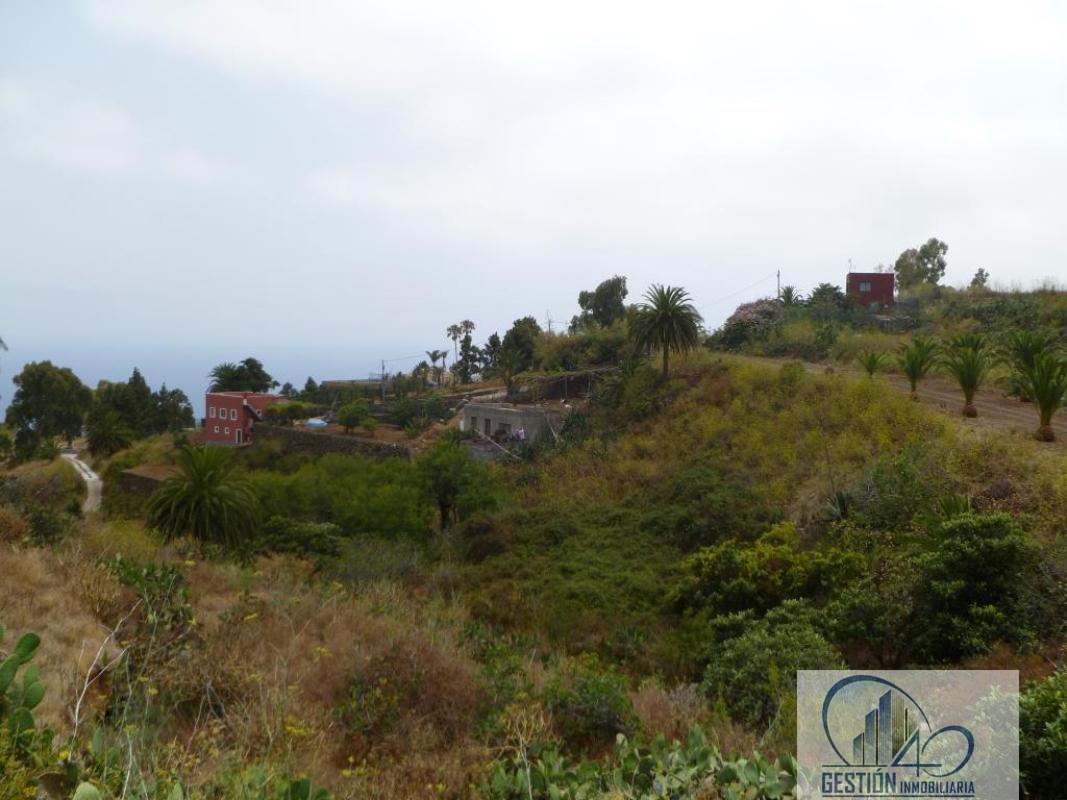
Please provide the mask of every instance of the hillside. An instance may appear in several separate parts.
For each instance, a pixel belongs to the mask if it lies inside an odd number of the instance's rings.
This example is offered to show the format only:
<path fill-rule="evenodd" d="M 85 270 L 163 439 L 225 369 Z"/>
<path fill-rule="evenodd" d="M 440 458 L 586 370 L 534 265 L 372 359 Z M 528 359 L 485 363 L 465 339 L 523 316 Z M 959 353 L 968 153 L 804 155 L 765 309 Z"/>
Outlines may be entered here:
<path fill-rule="evenodd" d="M 69 492 L 37 490 L 66 467 L 39 463 L 8 474 L 0 515 L 0 580 L 31 589 L 0 597 L 6 647 L 29 629 L 43 638 L 36 658 L 47 692 L 36 716 L 65 742 L 63 769 L 117 795 L 130 774 L 155 797 L 178 785 L 191 797 L 277 796 L 303 774 L 339 797 L 525 797 L 523 764 L 532 759 L 541 785 L 610 791 L 610 761 L 660 734 L 683 741 L 694 725 L 725 754 L 786 753 L 792 749 L 791 676 L 798 666 L 1017 666 L 1026 680 L 1048 680 L 1065 655 L 1067 451 L 1017 432 L 969 424 L 910 399 L 889 381 L 698 353 L 675 363 L 666 384 L 647 366 L 629 367 L 603 381 L 559 445 L 530 450 L 522 460 L 487 467 L 466 461 L 449 437 L 416 461 L 290 456 L 257 446 L 243 455 L 241 468 L 264 513 L 248 548 L 236 555 L 182 537 L 166 542 L 147 527 L 137 506 L 111 503 L 111 517 L 81 520 Z M 677 746 L 674 757 L 702 762 L 714 798 L 733 780 L 698 739 Z M 457 482 L 456 524 L 441 528 L 432 480 L 444 462 Z M 156 459 L 175 460 L 174 444 L 164 437 L 139 446 Z M 759 768 L 788 785 L 789 760 Z M 34 771 L 10 775 L 6 786 L 29 785 Z M 650 767 L 667 754 L 644 750 Z M 631 737 L 613 755 L 615 734 Z M 1034 782 L 1030 797 L 1052 797 Z M 119 453 L 112 464 L 137 462 Z"/>

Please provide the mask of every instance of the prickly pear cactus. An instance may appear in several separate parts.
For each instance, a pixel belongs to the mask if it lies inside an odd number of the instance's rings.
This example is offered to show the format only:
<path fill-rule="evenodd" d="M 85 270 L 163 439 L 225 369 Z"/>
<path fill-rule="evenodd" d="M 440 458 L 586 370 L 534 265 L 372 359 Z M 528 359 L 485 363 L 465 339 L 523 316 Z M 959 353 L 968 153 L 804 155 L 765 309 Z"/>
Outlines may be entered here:
<path fill-rule="evenodd" d="M 33 633 L 26 633 L 20 638 L 11 652 L 0 664 L 0 724 L 7 725 L 14 741 L 19 742 L 31 737 L 37 726 L 32 711 L 41 703 L 46 690 L 39 678 L 39 669 L 34 665 L 28 665 L 40 643 L 40 637 Z M 5 630 L 0 624 L 0 646 L 3 645 Z"/>

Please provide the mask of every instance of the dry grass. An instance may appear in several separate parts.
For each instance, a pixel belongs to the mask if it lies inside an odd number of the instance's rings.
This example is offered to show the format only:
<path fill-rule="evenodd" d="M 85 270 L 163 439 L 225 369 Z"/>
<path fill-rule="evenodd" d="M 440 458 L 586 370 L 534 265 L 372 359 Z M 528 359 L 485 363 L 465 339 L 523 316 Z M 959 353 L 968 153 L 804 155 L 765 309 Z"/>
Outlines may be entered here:
<path fill-rule="evenodd" d="M 2 547 L 0 551 L 0 584 L 6 588 L 0 595 L 0 620 L 7 629 L 6 644 L 10 646 L 23 633 L 32 631 L 41 636 L 42 643 L 33 662 L 39 666 L 47 693 L 37 713 L 38 718 L 59 730 L 66 730 L 70 724 L 68 711 L 99 647 L 109 632 L 91 608 L 106 605 L 106 598 L 117 599 L 117 587 L 109 586 L 107 574 L 79 562 L 71 562 L 45 550 L 19 550 Z M 89 601 L 83 592 L 87 586 L 92 588 L 93 598 Z M 85 570 L 94 570 L 90 578 Z"/>
<path fill-rule="evenodd" d="M 485 751 L 471 740 L 471 730 L 483 703 L 474 660 L 458 645 L 463 614 L 448 606 L 427 605 L 388 585 L 371 586 L 355 595 L 336 586 L 312 587 L 307 565 L 291 558 L 262 559 L 254 569 L 204 562 L 185 565 L 198 632 L 187 657 L 147 679 L 172 705 L 167 715 L 174 723 L 166 734 L 199 751 L 189 762 L 196 765 L 191 782 L 207 780 L 222 756 L 202 747 L 204 730 L 220 727 L 230 755 L 291 765 L 298 772 L 312 774 L 342 797 L 412 797 L 423 793 L 426 785 L 447 787 L 435 796 L 464 797 L 474 772 L 486 761 Z"/>
<path fill-rule="evenodd" d="M 14 507 L 7 505 L 0 505 L 0 543 L 14 543 L 23 540 L 30 532 L 30 526 Z"/>

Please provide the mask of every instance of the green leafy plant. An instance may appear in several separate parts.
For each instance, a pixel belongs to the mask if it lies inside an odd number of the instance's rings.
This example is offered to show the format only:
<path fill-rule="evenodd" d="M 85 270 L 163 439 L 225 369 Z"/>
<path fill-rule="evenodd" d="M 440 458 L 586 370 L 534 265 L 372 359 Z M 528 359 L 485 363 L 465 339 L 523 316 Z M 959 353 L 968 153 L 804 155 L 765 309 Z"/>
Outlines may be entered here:
<path fill-rule="evenodd" d="M 623 800 L 694 800 L 717 797 L 727 800 L 791 800 L 795 795 L 797 765 L 793 756 L 783 755 L 776 761 L 770 761 L 756 753 L 750 758 L 724 759 L 717 748 L 709 743 L 701 727 L 693 727 L 684 742 L 670 741 L 659 735 L 647 746 L 620 733 L 616 738 L 613 754 L 602 761 L 572 761 L 553 747 L 509 756 L 496 762 L 483 790 L 489 800 L 589 800 L 602 797 Z"/>
<path fill-rule="evenodd" d="M 25 633 L 19 639 L 14 648 L 0 664 L 0 724 L 7 726 L 12 741 L 16 747 L 24 746 L 28 738 L 32 738 L 37 725 L 32 712 L 41 703 L 46 689 L 39 678 L 39 669 L 34 665 L 29 665 L 40 644 L 40 637 L 33 633 Z M 0 646 L 4 643 L 5 628 L 0 624 Z"/>
<path fill-rule="evenodd" d="M 199 540 L 237 547 L 253 529 L 257 516 L 256 498 L 248 483 L 235 474 L 235 464 L 230 451 L 223 448 L 182 446 L 178 451 L 177 462 L 179 474 L 171 478 L 151 496 L 148 506 L 148 522 L 168 539 L 188 534 Z"/>
<path fill-rule="evenodd" d="M 872 351 L 864 351 L 858 358 L 859 362 L 864 369 L 868 376 L 873 378 L 875 374 L 882 370 L 888 362 L 888 355 L 882 352 Z"/>
<path fill-rule="evenodd" d="M 1067 763 L 1067 668 L 1061 667 L 1058 671 L 1044 679 L 1030 684 L 1021 695 L 1019 708 L 1020 742 L 1019 752 L 1022 781 L 1027 797 L 1037 800 L 1051 800 L 1062 795 L 1062 765 Z"/>
<path fill-rule="evenodd" d="M 346 433 L 350 433 L 356 427 L 362 424 L 363 420 L 369 415 L 369 409 L 366 400 L 360 399 L 349 402 L 344 405 L 338 410 L 337 417 L 338 424 L 342 425 Z"/>
<path fill-rule="evenodd" d="M 1051 352 L 1045 352 L 1035 355 L 1031 363 L 1020 367 L 1019 372 L 1020 383 L 1038 408 L 1040 424 L 1035 436 L 1038 440 L 1050 442 L 1055 440 L 1055 433 L 1052 427 L 1052 420 L 1055 414 L 1067 401 L 1067 360 Z"/>
<path fill-rule="evenodd" d="M 963 334 L 953 339 L 946 351 L 943 361 L 945 370 L 957 381 L 964 395 L 963 415 L 967 417 L 976 417 L 978 413 L 973 401 L 976 393 L 988 374 L 990 363 L 986 350 L 986 339 L 978 334 Z"/>
<path fill-rule="evenodd" d="M 639 304 L 637 314 L 632 324 L 631 333 L 638 346 L 653 351 L 660 350 L 662 357 L 662 375 L 665 380 L 669 371 L 669 357 L 672 352 L 684 352 L 695 348 L 698 344 L 702 318 L 693 305 L 686 290 L 680 287 L 654 285 L 646 292 L 643 303 Z"/>
<path fill-rule="evenodd" d="M 626 679 L 612 669 L 603 667 L 595 654 L 588 653 L 576 658 L 568 659 L 544 689 L 545 705 L 552 714 L 559 731 L 566 742 L 574 746 L 609 741 L 617 734 L 628 731 L 634 723 L 633 711 L 627 693 L 628 687 Z"/>
<path fill-rule="evenodd" d="M 898 362 L 909 381 L 912 399 L 917 399 L 917 391 L 919 383 L 936 364 L 939 352 L 939 346 L 933 341 L 917 336 L 907 343 L 901 345 Z"/>

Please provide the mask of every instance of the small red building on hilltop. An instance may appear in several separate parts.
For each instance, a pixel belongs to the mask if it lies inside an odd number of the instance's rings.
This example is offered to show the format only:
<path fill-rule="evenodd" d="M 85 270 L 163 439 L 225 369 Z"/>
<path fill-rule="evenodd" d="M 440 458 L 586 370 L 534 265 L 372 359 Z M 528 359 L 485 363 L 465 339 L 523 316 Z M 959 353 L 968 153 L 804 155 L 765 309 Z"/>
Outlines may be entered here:
<path fill-rule="evenodd" d="M 846 295 L 864 307 L 868 307 L 876 303 L 883 308 L 894 304 L 895 274 L 891 272 L 885 273 L 867 273 L 851 272 L 847 274 L 846 285 Z"/>
<path fill-rule="evenodd" d="M 236 446 L 251 443 L 253 424 L 257 421 L 262 421 L 265 409 L 272 404 L 285 400 L 283 396 L 250 392 L 207 392 L 205 396 L 204 440 L 207 444 Z"/>

